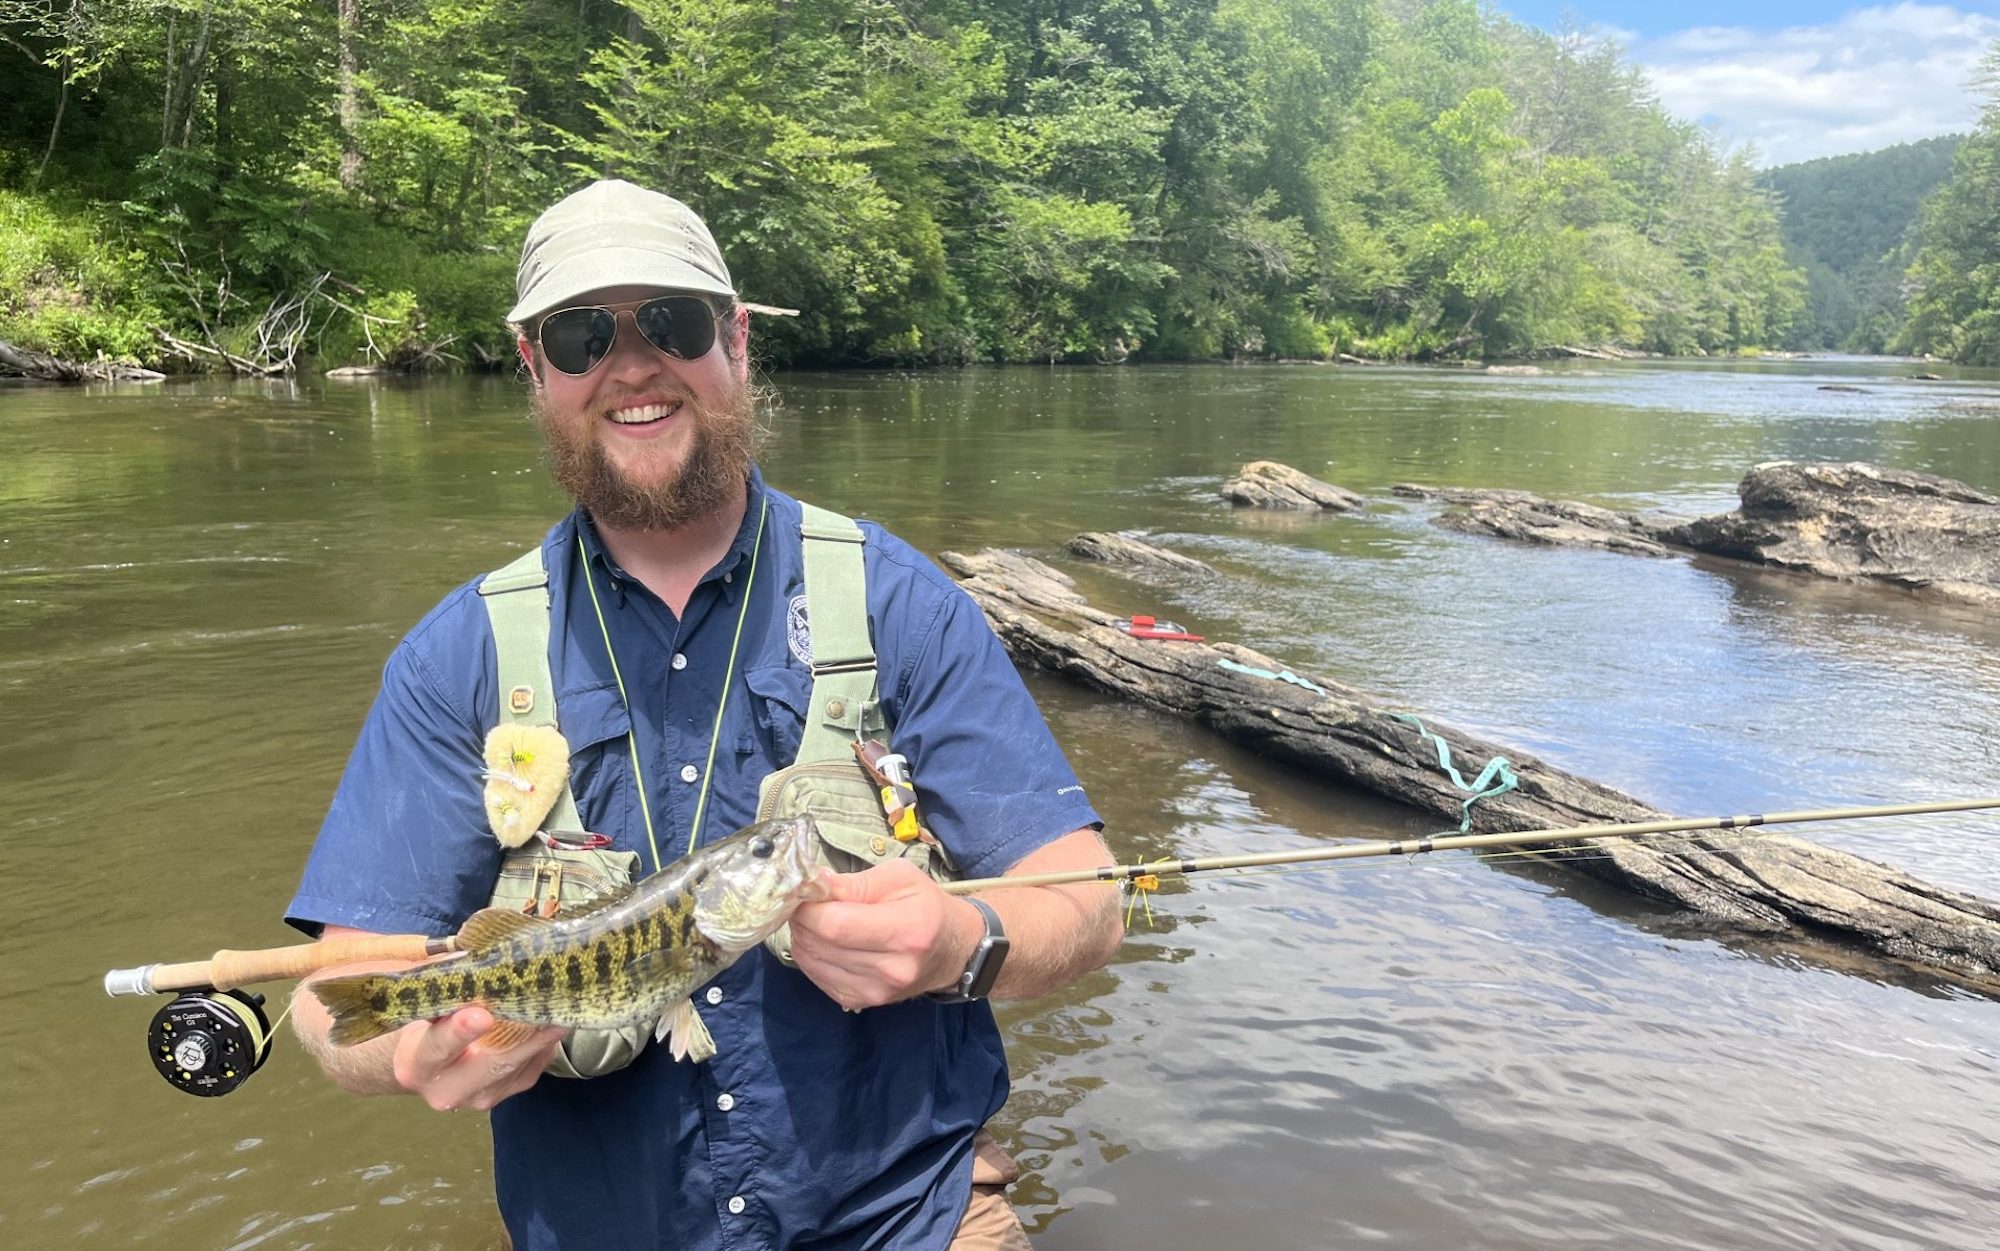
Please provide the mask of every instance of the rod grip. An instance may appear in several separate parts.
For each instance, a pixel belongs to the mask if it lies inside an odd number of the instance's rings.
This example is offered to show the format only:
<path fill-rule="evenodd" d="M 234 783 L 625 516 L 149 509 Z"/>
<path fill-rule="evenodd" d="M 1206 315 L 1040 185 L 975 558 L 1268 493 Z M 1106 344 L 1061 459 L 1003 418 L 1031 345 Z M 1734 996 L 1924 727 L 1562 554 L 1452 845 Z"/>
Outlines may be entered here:
<path fill-rule="evenodd" d="M 157 964 L 107 972 L 104 984 L 108 995 L 140 995 L 186 989 L 209 988 L 225 990 L 265 981 L 293 979 L 330 966 L 365 960 L 422 960 L 453 948 L 451 939 L 432 939 L 420 934 L 330 940 L 277 948 L 244 951 L 218 950 L 209 960 L 170 964 Z"/>

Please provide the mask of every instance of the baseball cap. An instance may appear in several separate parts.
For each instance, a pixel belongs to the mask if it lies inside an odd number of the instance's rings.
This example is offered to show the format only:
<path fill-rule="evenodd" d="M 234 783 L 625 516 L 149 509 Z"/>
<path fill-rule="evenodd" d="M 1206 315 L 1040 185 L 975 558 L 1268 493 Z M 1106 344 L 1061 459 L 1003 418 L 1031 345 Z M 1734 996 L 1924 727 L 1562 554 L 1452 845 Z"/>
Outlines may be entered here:
<path fill-rule="evenodd" d="M 507 317 L 518 324 L 593 291 L 614 286 L 647 286 L 735 296 L 729 270 L 708 228 L 691 208 L 674 198 L 622 180 L 600 180 L 574 192 L 542 213 L 527 232 L 517 270 L 517 302 Z"/>

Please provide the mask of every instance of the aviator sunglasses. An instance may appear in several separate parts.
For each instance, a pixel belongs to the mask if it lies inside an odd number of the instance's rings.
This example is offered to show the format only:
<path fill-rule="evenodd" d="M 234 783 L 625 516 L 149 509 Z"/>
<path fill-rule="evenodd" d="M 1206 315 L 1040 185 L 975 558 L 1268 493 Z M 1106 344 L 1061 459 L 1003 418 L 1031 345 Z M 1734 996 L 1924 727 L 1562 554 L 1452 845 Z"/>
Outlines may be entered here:
<path fill-rule="evenodd" d="M 668 295 L 645 300 L 603 305 L 566 307 L 547 314 L 541 320 L 536 337 L 547 363 L 562 373 L 574 376 L 590 372 L 609 354 L 617 336 L 620 312 L 630 310 L 639 333 L 656 349 L 679 360 L 692 361 L 704 356 L 715 346 L 717 313 L 707 300 L 693 295 Z"/>

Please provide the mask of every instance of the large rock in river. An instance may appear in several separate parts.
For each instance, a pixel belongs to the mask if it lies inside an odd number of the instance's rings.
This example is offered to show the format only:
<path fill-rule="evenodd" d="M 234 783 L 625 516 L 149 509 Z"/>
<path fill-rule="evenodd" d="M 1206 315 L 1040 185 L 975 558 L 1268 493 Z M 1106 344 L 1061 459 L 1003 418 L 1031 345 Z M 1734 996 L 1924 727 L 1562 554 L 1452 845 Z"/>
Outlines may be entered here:
<path fill-rule="evenodd" d="M 1735 558 L 1846 579 L 1869 579 L 1981 602 L 2000 602 L 2000 500 L 1953 479 L 1856 463 L 1773 462 L 1753 467 L 1738 487 L 1742 505 L 1738 512 L 1699 519 L 1664 530 L 1658 537 L 1671 544 Z"/>
<path fill-rule="evenodd" d="M 1366 502 L 1360 495 L 1312 477 L 1295 468 L 1273 461 L 1256 461 L 1244 465 L 1237 476 L 1222 484 L 1221 495 L 1234 504 L 1258 508 L 1346 512 L 1360 510 Z"/>

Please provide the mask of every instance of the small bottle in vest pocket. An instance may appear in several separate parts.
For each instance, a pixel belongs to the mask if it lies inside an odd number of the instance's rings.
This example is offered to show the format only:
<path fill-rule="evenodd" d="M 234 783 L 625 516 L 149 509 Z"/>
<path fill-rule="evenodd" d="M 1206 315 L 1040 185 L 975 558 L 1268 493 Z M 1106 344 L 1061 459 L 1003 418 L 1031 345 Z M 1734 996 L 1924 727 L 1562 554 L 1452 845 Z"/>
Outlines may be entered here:
<path fill-rule="evenodd" d="M 885 820 L 898 841 L 909 842 L 917 840 L 921 835 L 916 805 L 916 797 L 910 777 L 907 759 L 877 740 L 863 740 L 854 744 L 855 753 L 872 782 L 879 788 Z"/>

